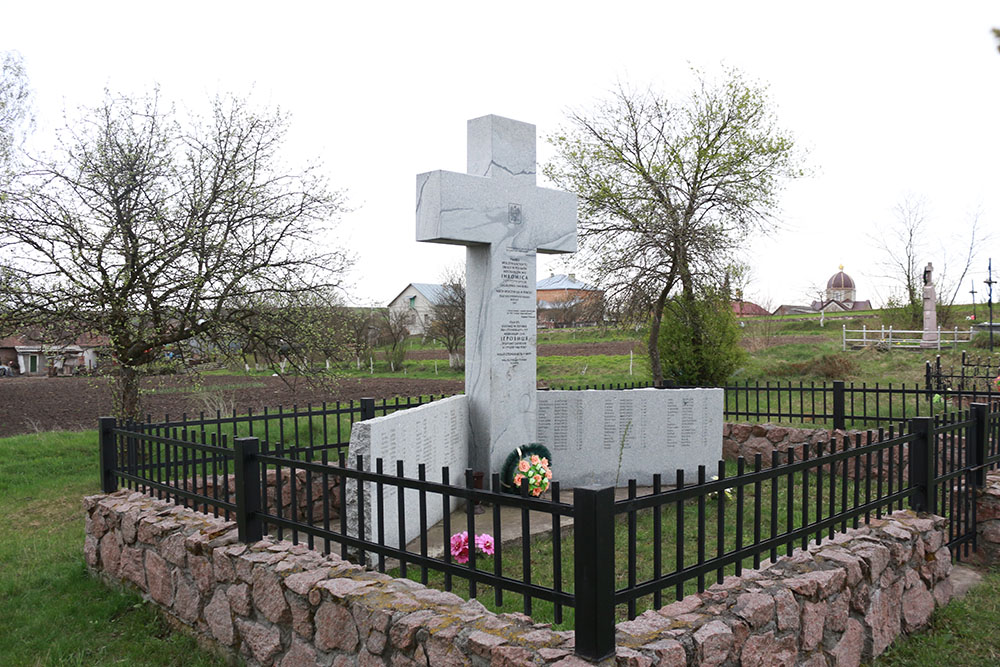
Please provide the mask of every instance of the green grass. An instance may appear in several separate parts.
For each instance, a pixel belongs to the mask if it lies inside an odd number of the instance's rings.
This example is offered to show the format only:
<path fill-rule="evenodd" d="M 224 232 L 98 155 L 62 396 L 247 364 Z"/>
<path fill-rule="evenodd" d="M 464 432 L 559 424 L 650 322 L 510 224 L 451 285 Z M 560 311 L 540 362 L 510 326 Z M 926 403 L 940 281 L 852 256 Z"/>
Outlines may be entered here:
<path fill-rule="evenodd" d="M 588 327 L 580 328 L 544 329 L 537 332 L 537 341 L 539 345 L 554 344 L 601 342 L 624 340 L 633 340 L 642 336 L 633 330 L 613 327 Z"/>
<path fill-rule="evenodd" d="M 995 630 L 1000 624 L 1000 572 L 993 570 L 985 574 L 982 584 L 972 589 L 964 599 L 956 600 L 934 612 L 929 629 L 895 643 L 881 656 L 871 664 L 879 667 L 891 667 L 909 665 L 943 665 L 992 667 L 1000 663 L 1000 634 Z"/>
<path fill-rule="evenodd" d="M 199 649 L 193 637 L 169 629 L 160 613 L 134 594 L 114 590 L 86 574 L 82 551 L 84 538 L 82 496 L 99 492 L 96 431 L 49 433 L 0 439 L 0 653 L 2 665 L 216 665 L 220 659 Z"/>
<path fill-rule="evenodd" d="M 642 357 L 635 356 L 630 360 L 629 355 L 594 355 L 590 356 L 553 356 L 537 357 L 537 373 L 539 380 L 553 387 L 557 386 L 598 385 L 602 383 L 622 383 L 650 381 L 651 377 L 647 370 L 648 365 Z M 629 373 L 631 360 L 632 374 Z"/>
<path fill-rule="evenodd" d="M 797 473 L 790 484 L 784 475 L 775 482 L 779 511 L 774 528 L 777 535 L 831 516 L 830 498 L 831 480 L 829 473 L 823 475 L 823 507 L 816 508 L 817 474 Z M 753 543 L 755 526 L 754 485 L 747 485 L 743 492 L 743 524 L 737 524 L 739 496 L 734 488 L 730 497 L 707 499 L 704 506 L 705 532 L 703 562 L 718 556 L 720 544 L 717 522 L 719 502 L 724 506 L 724 525 L 721 542 L 723 554 L 736 549 L 738 525 L 743 546 Z M 641 583 L 654 577 L 654 510 L 636 512 L 636 582 Z M 554 587 L 555 543 L 550 535 L 534 538 L 528 551 L 531 581 L 542 586 Z M 675 502 L 661 507 L 661 533 L 662 575 L 677 570 L 677 540 L 678 510 Z M 699 513 L 698 500 L 688 500 L 683 505 L 684 540 L 683 545 L 683 566 L 688 567 L 699 562 L 698 543 L 696 539 Z M 615 551 L 616 588 L 624 588 L 628 583 L 628 515 L 619 515 L 616 519 Z M 489 609 L 499 612 L 522 611 L 524 606 L 523 596 L 505 590 L 502 605 L 496 604 L 494 588 L 479 585 L 476 598 Z M 573 570 L 574 538 L 572 532 L 561 539 L 562 589 L 573 591 Z M 508 577 L 524 580 L 521 546 L 507 544 L 501 557 L 502 571 Z M 762 540 L 771 536 L 770 501 L 772 497 L 772 481 L 761 483 L 760 535 Z M 537 622 L 556 623 L 554 604 L 546 601 L 533 600 L 530 613 Z M 839 475 L 834 483 L 833 514 L 844 510 L 843 482 Z M 444 574 L 428 571 L 427 585 L 445 590 Z M 454 577 L 452 590 L 463 597 L 470 596 L 467 580 Z M 573 608 L 563 608 L 563 622 L 556 624 L 559 628 L 573 629 Z M 477 569 L 493 572 L 494 558 L 478 556 Z M 653 607 L 653 595 L 637 599 L 637 614 Z M 686 595 L 698 591 L 699 581 L 695 578 L 684 583 L 682 593 Z M 854 507 L 854 482 L 848 480 L 846 492 L 847 507 Z M 662 604 L 675 600 L 676 587 L 663 590 Z M 707 587 L 716 581 L 717 570 L 704 575 L 702 584 Z M 407 570 L 408 577 L 420 582 L 422 571 L 411 566 Z M 729 462 L 726 467 L 726 477 L 737 475 L 737 463 Z M 808 488 L 807 514 L 803 516 L 803 482 Z M 627 607 L 621 604 L 617 610 L 618 621 L 627 619 Z M 857 487 L 861 504 L 867 500 L 864 485 Z M 722 568 L 723 575 L 735 574 L 735 563 Z M 743 568 L 754 568 L 754 558 L 749 557 L 743 560 Z M 787 515 L 787 504 L 791 487 L 793 514 Z M 789 553 L 788 545 L 781 545 L 777 555 Z M 800 537 L 792 547 L 801 547 L 804 541 Z M 769 559 L 770 552 L 760 555 L 761 561 Z"/>

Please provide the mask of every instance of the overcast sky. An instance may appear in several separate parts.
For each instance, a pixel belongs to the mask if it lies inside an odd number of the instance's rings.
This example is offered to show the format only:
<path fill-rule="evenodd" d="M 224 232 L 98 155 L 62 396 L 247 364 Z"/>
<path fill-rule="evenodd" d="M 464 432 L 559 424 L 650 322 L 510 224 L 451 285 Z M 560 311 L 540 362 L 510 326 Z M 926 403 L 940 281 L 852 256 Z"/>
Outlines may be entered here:
<path fill-rule="evenodd" d="M 217 92 L 234 92 L 292 113 L 288 159 L 320 158 L 333 185 L 347 190 L 355 211 L 343 216 L 338 240 L 358 254 L 351 293 L 356 303 L 386 303 L 410 282 L 438 282 L 445 266 L 464 262 L 464 248 L 415 243 L 414 175 L 439 168 L 465 172 L 465 121 L 491 112 L 537 125 L 540 162 L 552 156 L 542 138 L 560 127 L 568 108 L 585 109 L 620 81 L 682 95 L 690 84 L 690 65 L 715 73 L 724 65 L 737 67 L 769 86 L 780 121 L 807 151 L 813 174 L 788 186 L 783 195 L 779 231 L 746 247 L 745 259 L 754 269 L 748 293 L 764 305 L 807 302 L 841 263 L 858 284 L 858 298 L 883 302 L 891 290 L 871 236 L 891 226 L 894 205 L 909 195 L 927 202 L 927 242 L 920 261 L 955 267 L 968 247 L 962 235 L 978 210 L 981 232 L 994 232 L 961 290 L 967 303 L 970 278 L 980 291 L 991 253 L 1000 269 L 1000 55 L 989 29 L 1000 26 L 1000 6 L 995 2 L 850 2 L 828 3 L 778 2 L 499 2 L 301 3 L 139 2 L 8 3 L 0 13 L 0 49 L 21 52 L 34 90 L 37 125 L 32 146 L 49 145 L 65 111 L 100 101 L 103 89 L 134 94 L 159 83 L 164 98 L 198 110 Z M 539 274 L 574 271 L 586 279 L 586 266 L 565 267 L 560 259 L 540 255 Z"/>

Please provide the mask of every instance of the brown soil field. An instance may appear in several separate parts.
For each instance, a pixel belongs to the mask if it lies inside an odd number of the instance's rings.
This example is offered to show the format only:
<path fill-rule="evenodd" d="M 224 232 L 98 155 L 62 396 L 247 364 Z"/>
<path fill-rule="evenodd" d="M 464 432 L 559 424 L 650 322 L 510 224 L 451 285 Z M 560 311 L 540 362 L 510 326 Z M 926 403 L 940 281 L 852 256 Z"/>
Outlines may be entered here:
<path fill-rule="evenodd" d="M 218 409 L 243 413 L 250 409 L 258 411 L 264 408 L 354 400 L 364 397 L 386 398 L 438 394 L 454 394 L 464 390 L 464 381 L 397 378 L 349 378 L 320 385 L 290 378 L 288 383 L 277 377 L 232 375 L 226 376 L 162 376 L 143 378 L 143 411 L 155 420 L 160 420 L 166 415 L 213 413 Z M 13 378 L 1 377 L 0 382 L 0 437 L 42 431 L 96 429 L 98 416 L 111 414 L 112 404 L 108 378 L 97 377 Z M 547 344 L 539 347 L 539 356 L 574 356 L 627 354 L 631 348 L 640 353 L 641 343 L 634 341 L 611 341 L 596 343 Z M 408 353 L 410 359 L 448 359 L 444 350 L 419 350 Z"/>
<path fill-rule="evenodd" d="M 323 387 L 300 380 L 292 385 L 277 377 L 234 376 L 165 376 L 144 378 L 143 411 L 159 421 L 167 414 L 179 416 L 186 411 L 189 415 L 221 409 L 245 413 L 248 407 L 258 411 L 264 408 L 353 400 L 363 397 L 387 398 L 428 394 L 452 394 L 464 391 L 462 380 L 431 380 L 396 378 L 343 379 Z M 42 431 L 96 429 L 98 416 L 111 414 L 112 403 L 108 379 L 95 377 L 44 378 L 2 377 L 0 381 L 0 437 Z"/>
<path fill-rule="evenodd" d="M 563 343 L 543 344 L 538 347 L 538 356 L 580 356 L 603 355 L 626 355 L 631 350 L 637 353 L 644 349 L 641 341 L 607 341 L 605 342 L 577 343 Z M 412 350 L 407 352 L 407 358 L 415 360 L 430 360 L 437 359 L 444 360 L 448 358 L 446 350 Z"/>

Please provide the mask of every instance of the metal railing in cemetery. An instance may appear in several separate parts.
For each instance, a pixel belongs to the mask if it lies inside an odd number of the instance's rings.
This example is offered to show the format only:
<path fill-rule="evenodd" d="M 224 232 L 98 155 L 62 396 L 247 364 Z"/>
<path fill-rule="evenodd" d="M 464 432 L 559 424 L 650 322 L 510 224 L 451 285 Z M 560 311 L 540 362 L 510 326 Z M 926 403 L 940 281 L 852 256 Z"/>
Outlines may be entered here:
<path fill-rule="evenodd" d="M 1000 392 L 996 385 L 996 380 L 1000 375 L 1000 358 L 974 356 L 963 350 L 957 369 L 954 365 L 943 369 L 940 355 L 936 356 L 934 362 L 928 361 L 925 365 L 925 385 L 928 391 L 954 391 L 971 395 L 992 394 L 1000 396 Z"/>
<path fill-rule="evenodd" d="M 307 451 L 314 455 L 324 450 L 344 450 L 349 443 L 351 427 L 355 421 L 365 420 L 422 405 L 447 397 L 442 394 L 412 397 L 395 397 L 391 399 L 366 398 L 314 405 L 268 408 L 255 412 L 252 408 L 239 413 L 234 409 L 231 414 L 200 412 L 196 415 L 182 414 L 179 418 L 166 415 L 162 421 L 155 422 L 148 415 L 146 422 L 133 422 L 129 428 L 165 437 L 172 433 L 184 432 L 200 434 L 205 437 L 214 436 L 220 443 L 224 435 L 228 442 L 240 437 L 256 437 L 291 457 Z M 338 451 L 333 451 L 329 454 L 335 459 Z"/>
<path fill-rule="evenodd" d="M 587 390 L 624 390 L 650 388 L 658 386 L 650 381 L 637 381 L 633 382 L 605 383 L 590 385 L 563 385 L 544 388 L 548 390 L 578 391 Z"/>
<path fill-rule="evenodd" d="M 849 330 L 843 324 L 842 333 L 842 350 L 846 350 L 850 347 L 882 346 L 887 349 L 906 348 L 924 348 L 924 330 L 913 330 L 895 329 L 891 326 L 887 328 L 883 326 L 878 329 L 870 329 L 865 326 L 860 330 Z M 970 342 L 975 332 L 971 327 L 967 330 L 961 330 L 955 326 L 953 330 L 943 329 L 938 326 L 936 339 L 933 346 L 940 351 L 943 345 L 947 347 Z"/>
<path fill-rule="evenodd" d="M 396 461 L 394 474 L 386 473 L 378 460 L 373 471 L 347 465 L 343 453 L 327 462 L 328 450 L 291 456 L 256 437 L 229 438 L 193 428 L 154 435 L 144 425 L 118 424 L 107 418 L 101 420 L 102 490 L 112 492 L 122 485 L 236 521 L 240 540 L 251 543 L 269 532 L 323 551 L 372 562 L 379 571 L 408 576 L 451 590 L 463 579 L 470 597 L 490 597 L 497 608 L 518 602 L 529 615 L 537 605 L 550 605 L 555 623 L 571 623 L 577 629 L 576 653 L 595 660 L 613 652 L 616 618 L 634 618 L 641 607 L 662 605 L 665 595 L 677 598 L 772 559 L 902 507 L 941 514 L 949 519 L 948 545 L 957 559 L 976 547 L 975 490 L 984 484 L 986 471 L 1000 465 L 1000 405 L 974 404 L 970 409 L 945 415 L 916 417 L 898 425 L 774 452 L 770 460 L 720 462 L 713 480 L 702 465 L 692 485 L 679 469 L 674 486 L 664 485 L 662 473 L 652 476 L 652 489 L 640 491 L 636 480 L 629 480 L 626 495 L 616 501 L 614 487 L 573 488 L 570 503 L 553 483 L 551 500 L 503 493 L 495 474 L 488 489 L 477 489 L 471 469 L 458 481 L 444 468 L 441 482 L 429 481 L 423 465 L 413 474 Z M 476 505 L 490 515 L 496 553 L 486 561 L 474 547 Z M 431 553 L 427 509 L 436 504 L 443 509 L 442 553 Z M 506 506 L 519 514 L 518 543 L 505 549 L 501 513 Z M 452 554 L 448 537 L 464 529 L 468 534 L 467 562 Z M 399 525 L 387 529 L 385 517 L 388 491 L 394 490 Z M 350 485 L 357 489 L 357 511 L 349 514 L 340 503 Z M 405 543 L 407 509 L 420 528 L 416 543 Z M 541 522 L 549 531 L 544 550 L 532 535 L 532 522 Z M 450 510 L 456 500 L 466 508 L 465 517 L 454 523 Z M 564 518 L 573 522 L 573 532 L 563 536 Z M 543 568 L 537 565 L 542 550 L 551 554 Z"/>
<path fill-rule="evenodd" d="M 727 421 L 770 421 L 820 426 L 841 430 L 875 428 L 899 423 L 915 417 L 929 416 L 952 407 L 960 407 L 976 400 L 988 400 L 988 392 L 929 391 L 920 385 L 851 383 L 836 380 L 830 383 L 756 382 L 745 381 L 724 386 L 724 416 Z M 574 390 L 597 389 L 627 389 L 657 386 L 650 383 L 632 383 L 628 385 L 601 385 L 561 387 Z M 675 384 L 661 384 L 659 388 L 676 388 Z"/>
<path fill-rule="evenodd" d="M 834 429 L 861 429 L 899 423 L 915 417 L 930 416 L 944 408 L 948 397 L 941 397 L 935 405 L 934 394 L 916 385 L 873 384 L 836 381 L 828 384 L 780 382 L 746 383 L 725 386 L 725 416 L 727 420 L 770 421 L 824 425 Z"/>

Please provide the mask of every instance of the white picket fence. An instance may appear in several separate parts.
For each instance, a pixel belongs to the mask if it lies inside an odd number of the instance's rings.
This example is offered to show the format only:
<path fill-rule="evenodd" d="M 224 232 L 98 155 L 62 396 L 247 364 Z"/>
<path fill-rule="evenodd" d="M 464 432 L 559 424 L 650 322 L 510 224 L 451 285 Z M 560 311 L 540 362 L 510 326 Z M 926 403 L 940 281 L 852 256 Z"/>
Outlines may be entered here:
<path fill-rule="evenodd" d="M 929 345 L 924 345 L 923 330 L 901 330 L 883 326 L 878 329 L 869 329 L 865 326 L 860 330 L 848 330 L 843 324 L 842 349 L 847 350 L 848 346 L 858 344 L 862 346 L 885 344 L 890 348 L 907 348 L 936 347 L 939 351 L 943 344 L 949 345 L 965 342 L 969 342 L 972 338 L 974 331 L 971 327 L 967 330 L 960 330 L 957 326 L 952 330 L 944 330 L 938 326 L 936 341 L 928 341 Z M 860 337 L 850 337 L 849 334 L 860 334 Z"/>

